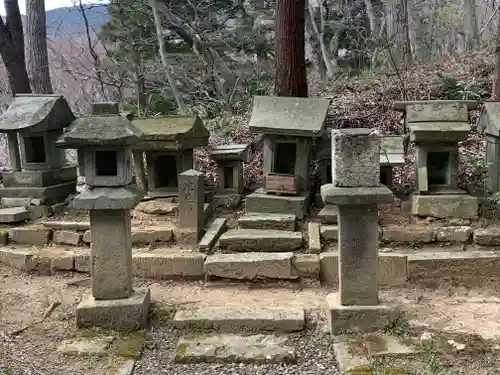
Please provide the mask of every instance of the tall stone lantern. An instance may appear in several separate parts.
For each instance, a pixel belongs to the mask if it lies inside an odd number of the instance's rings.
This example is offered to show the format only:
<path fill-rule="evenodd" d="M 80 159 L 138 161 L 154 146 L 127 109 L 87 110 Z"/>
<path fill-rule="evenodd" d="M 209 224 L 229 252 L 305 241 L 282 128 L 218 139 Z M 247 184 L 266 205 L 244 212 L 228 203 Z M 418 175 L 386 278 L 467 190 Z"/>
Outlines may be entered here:
<path fill-rule="evenodd" d="M 97 326 L 112 329 L 122 329 L 131 330 L 146 327 L 150 300 L 150 289 L 132 289 L 132 278 L 131 209 L 143 198 L 143 193 L 132 184 L 132 145 L 141 140 L 142 132 L 132 125 L 130 121 L 116 113 L 104 113 L 93 110 L 97 115 L 74 120 L 69 129 L 56 143 L 61 147 L 77 149 L 84 159 L 83 168 L 87 186 L 72 202 L 75 209 L 90 210 L 92 295 L 79 304 L 76 311 L 77 327 Z"/>

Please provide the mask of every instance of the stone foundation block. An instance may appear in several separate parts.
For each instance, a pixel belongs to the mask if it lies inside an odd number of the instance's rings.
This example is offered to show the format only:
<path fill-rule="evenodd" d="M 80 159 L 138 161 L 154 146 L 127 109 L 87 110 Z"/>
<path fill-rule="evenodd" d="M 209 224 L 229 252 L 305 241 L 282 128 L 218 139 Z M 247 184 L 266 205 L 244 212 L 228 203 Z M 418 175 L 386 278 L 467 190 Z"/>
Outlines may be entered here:
<path fill-rule="evenodd" d="M 147 328 L 149 311 L 151 300 L 149 289 L 136 289 L 129 298 L 109 300 L 97 300 L 90 296 L 80 302 L 76 309 L 76 319 L 77 327 L 81 328 L 96 327 L 107 329 L 122 330 L 127 331 Z"/>
<path fill-rule="evenodd" d="M 285 253 L 255 253 L 251 252 L 242 254 L 222 254 L 218 253 L 207 257 L 204 266 L 205 272 L 207 276 L 212 276 L 231 279 L 252 280 L 258 278 L 283 279 L 295 279 L 298 277 L 294 272 L 292 265 L 292 261 L 295 255 L 291 252 Z"/>
<path fill-rule="evenodd" d="M 338 226 L 336 225 L 321 225 L 320 229 L 320 233 L 321 237 L 324 241 L 337 241 L 338 239 Z"/>
<path fill-rule="evenodd" d="M 151 252 L 143 252 L 133 253 L 132 268 L 133 275 L 146 278 L 159 279 L 169 279 L 182 277 L 195 278 L 203 278 L 204 274 L 204 266 L 205 254 L 197 252 L 181 252 L 159 250 Z"/>
<path fill-rule="evenodd" d="M 389 242 L 414 243 L 432 243 L 435 239 L 434 234 L 432 228 L 417 225 L 413 225 L 402 227 L 395 225 L 390 225 L 382 228 L 382 240 Z"/>
<path fill-rule="evenodd" d="M 448 227 L 441 227 L 435 229 L 436 240 L 440 242 L 469 242 L 473 231 L 470 226 L 452 226 Z"/>
<path fill-rule="evenodd" d="M 397 310 L 389 306 L 381 304 L 372 306 L 346 306 L 340 304 L 340 296 L 337 292 L 328 295 L 326 300 L 327 304 L 327 312 L 328 328 L 331 333 L 338 333 L 353 332 L 360 333 L 378 331 L 384 328 L 388 323 L 397 319 L 401 315 Z"/>
<path fill-rule="evenodd" d="M 90 230 L 86 230 L 83 235 L 82 237 L 82 241 L 87 244 L 90 244 L 91 242 L 91 234 Z"/>
<path fill-rule="evenodd" d="M 337 219 L 338 212 L 338 210 L 337 206 L 333 205 L 325 205 L 320 211 L 317 216 L 320 220 L 322 224 L 337 224 L 338 218 Z"/>
<path fill-rule="evenodd" d="M 74 254 L 68 252 L 68 254 L 60 254 L 54 255 L 50 257 L 50 262 L 51 274 L 58 271 L 70 271 L 74 270 Z"/>
<path fill-rule="evenodd" d="M 238 228 L 243 229 L 270 229 L 290 231 L 295 231 L 296 224 L 295 226 L 296 217 L 292 215 L 266 214 L 254 213 L 250 213 L 242 216 L 238 219 Z"/>
<path fill-rule="evenodd" d="M 384 254 L 379 256 L 379 262 L 378 275 L 379 285 L 384 286 L 391 286 L 404 285 L 408 279 L 407 260 L 407 255 L 391 254 Z"/>
<path fill-rule="evenodd" d="M 412 214 L 420 216 L 428 216 L 440 218 L 453 218 L 476 219 L 478 214 L 478 202 L 476 197 L 458 194 L 456 195 L 414 195 L 412 198 Z"/>
<path fill-rule="evenodd" d="M 274 230 L 240 229 L 235 229 L 225 232 L 219 239 L 219 246 L 223 249 L 230 251 L 243 252 L 270 252 L 291 251 L 300 248 L 303 242 L 302 233 L 298 232 Z"/>
<path fill-rule="evenodd" d="M 246 197 L 245 204 L 245 211 L 248 212 L 269 213 L 280 214 L 288 214 L 295 215 L 299 220 L 304 218 L 308 214 L 309 198 L 309 193 L 297 196 L 281 196 L 265 194 L 262 189 L 259 189 Z"/>
<path fill-rule="evenodd" d="M 90 230 L 90 223 L 88 222 L 80 222 L 58 221 L 45 221 L 41 223 L 41 224 L 46 227 L 53 230 L 57 230 L 78 231 L 83 231 Z"/>
<path fill-rule="evenodd" d="M 6 229 L 0 229 L 0 245 L 4 246 L 8 244 L 8 230 Z"/>
<path fill-rule="evenodd" d="M 11 228 L 9 231 L 9 237 L 11 241 L 18 244 L 37 245 L 44 245 L 48 244 L 51 238 L 52 231 L 42 226 L 28 226 L 24 227 Z"/>
<path fill-rule="evenodd" d="M 0 208 L 0 223 L 4 224 L 7 223 L 14 223 L 27 220 L 31 217 L 30 216 L 29 211 L 24 207 L 10 207 L 6 208 Z"/>
<path fill-rule="evenodd" d="M 76 246 L 79 245 L 82 239 L 82 234 L 74 231 L 64 230 L 57 230 L 53 232 L 53 242 L 56 244 L 61 244 L 72 245 Z"/>
<path fill-rule="evenodd" d="M 489 246 L 500 246 L 500 226 L 490 226 L 486 228 L 479 228 L 474 231 L 473 236 L 473 241 L 475 244 Z"/>
<path fill-rule="evenodd" d="M 318 279 L 320 272 L 320 265 L 319 256 L 315 254 L 296 254 L 293 264 L 295 268 L 297 275 L 301 278 Z"/>
<path fill-rule="evenodd" d="M 319 255 L 320 263 L 320 277 L 321 281 L 322 281 L 328 285 L 338 285 L 338 274 L 339 270 L 338 257 L 338 252 L 324 252 Z"/>
<path fill-rule="evenodd" d="M 141 245 L 146 245 L 151 243 L 160 242 L 168 242 L 172 240 L 173 233 L 171 229 L 157 228 L 149 228 L 132 228 L 132 244 L 136 246 Z"/>
<path fill-rule="evenodd" d="M 78 254 L 74 256 L 74 267 L 77 272 L 89 273 L 90 271 L 90 256 L 87 252 L 87 254 Z"/>
<path fill-rule="evenodd" d="M 312 222 L 308 222 L 308 246 L 309 252 L 315 254 L 319 254 L 321 251 L 321 244 L 320 227 L 319 223 Z"/>
<path fill-rule="evenodd" d="M 217 218 L 209 225 L 204 235 L 199 244 L 199 249 L 201 252 L 208 253 L 210 252 L 220 236 L 226 229 L 226 222 L 227 222 L 226 218 Z"/>

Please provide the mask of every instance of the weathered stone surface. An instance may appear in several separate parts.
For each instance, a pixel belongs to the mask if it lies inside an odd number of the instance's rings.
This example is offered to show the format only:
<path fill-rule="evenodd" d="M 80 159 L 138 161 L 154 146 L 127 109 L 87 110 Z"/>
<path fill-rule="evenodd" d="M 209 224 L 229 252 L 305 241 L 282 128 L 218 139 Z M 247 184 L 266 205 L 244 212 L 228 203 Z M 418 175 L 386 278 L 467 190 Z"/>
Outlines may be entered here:
<path fill-rule="evenodd" d="M 207 306 L 205 307 L 194 307 L 183 310 L 177 310 L 173 320 L 174 327 L 181 329 L 206 329 L 229 333 L 236 333 L 242 331 L 269 331 L 292 332 L 303 330 L 305 323 L 305 316 L 304 309 L 299 307 L 289 306 L 278 308 L 251 306 L 238 307 L 234 306 Z"/>
<path fill-rule="evenodd" d="M 82 241 L 88 244 L 89 243 L 91 242 L 91 232 L 90 230 L 86 230 L 83 235 L 82 237 Z"/>
<path fill-rule="evenodd" d="M 320 263 L 320 279 L 324 282 L 329 285 L 337 285 L 338 283 L 339 266 L 338 263 L 338 252 L 324 252 L 319 255 Z"/>
<path fill-rule="evenodd" d="M 219 238 L 219 246 L 224 249 L 231 251 L 248 252 L 256 251 L 259 252 L 275 252 L 295 250 L 302 246 L 302 234 L 297 232 L 274 230 L 240 229 L 234 229 L 226 232 Z"/>
<path fill-rule="evenodd" d="M 318 279 L 320 272 L 320 265 L 319 256 L 315 254 L 296 254 L 293 264 L 297 273 L 300 278 L 305 278 Z"/>
<path fill-rule="evenodd" d="M 214 336 L 197 338 L 181 337 L 173 354 L 173 361 L 181 363 L 197 363 L 201 362 L 208 363 L 220 362 L 225 363 L 229 362 L 252 363 L 269 363 L 292 362 L 296 361 L 295 351 L 293 347 L 287 345 L 288 338 L 269 335 L 237 336 L 238 335 L 218 335 Z"/>
<path fill-rule="evenodd" d="M 304 216 L 308 214 L 309 197 L 308 193 L 296 196 L 278 196 L 265 194 L 262 189 L 258 189 L 253 193 L 246 196 L 245 207 L 246 212 L 272 213 L 277 214 L 288 214 L 295 215 L 299 220 L 304 218 Z"/>
<path fill-rule="evenodd" d="M 82 237 L 82 234 L 74 231 L 66 230 L 57 230 L 53 232 L 53 242 L 56 244 L 64 244 L 77 246 L 81 241 Z"/>
<path fill-rule="evenodd" d="M 332 184 L 326 184 L 321 186 L 321 195 L 325 205 L 362 205 L 377 204 L 392 203 L 394 199 L 393 192 L 383 185 L 376 187 L 362 187 L 350 188 L 336 187 Z"/>
<path fill-rule="evenodd" d="M 312 222 L 308 222 L 308 246 L 309 252 L 315 254 L 319 254 L 321 251 L 321 246 L 320 227 L 319 223 Z"/>
<path fill-rule="evenodd" d="M 75 254 L 69 251 L 65 254 L 63 253 L 51 255 L 50 258 L 50 262 L 51 274 L 52 274 L 58 271 L 69 271 L 75 269 L 74 264 L 74 258 Z"/>
<path fill-rule="evenodd" d="M 321 238 L 325 241 L 334 241 L 338 240 L 338 226 L 336 225 L 321 225 L 320 230 Z"/>
<path fill-rule="evenodd" d="M 11 197 L 2 197 L 0 200 L 2 206 L 9 207 L 26 207 L 30 205 L 32 199 L 28 197 L 29 198 L 23 198 L 15 197 L 9 198 Z"/>
<path fill-rule="evenodd" d="M 180 174 L 178 178 L 179 180 L 179 228 L 183 228 L 190 229 L 200 234 L 204 225 L 204 178 L 202 172 L 191 169 Z"/>
<path fill-rule="evenodd" d="M 24 207 L 12 207 L 8 208 L 1 208 L 0 211 L 0 223 L 14 223 L 27 220 L 31 217 L 30 216 L 29 211 Z"/>
<path fill-rule="evenodd" d="M 292 262 L 294 255 L 292 252 L 284 253 L 250 253 L 240 254 L 215 254 L 207 257 L 204 266 L 206 275 L 232 279 L 241 279 L 252 280 L 256 278 L 289 279 L 293 279 L 297 278 L 292 269 Z"/>
<path fill-rule="evenodd" d="M 500 246 L 500 226 L 490 226 L 488 227 L 475 229 L 473 235 L 473 242 L 479 245 L 492 246 Z"/>
<path fill-rule="evenodd" d="M 322 224 L 337 224 L 338 218 L 337 220 L 338 210 L 337 206 L 329 204 L 324 206 L 317 215 L 317 216 L 321 221 Z"/>
<path fill-rule="evenodd" d="M 238 227 L 242 229 L 271 229 L 280 230 L 295 231 L 295 223 L 296 217 L 293 215 L 281 214 L 271 214 L 249 213 L 242 216 L 238 219 Z"/>
<path fill-rule="evenodd" d="M 6 229 L 4 230 L 0 230 L 0 245 L 4 246 L 8 244 L 8 230 Z"/>
<path fill-rule="evenodd" d="M 87 254 L 83 253 L 82 254 L 78 254 L 74 256 L 74 267 L 76 271 L 81 272 L 90 272 L 90 254 L 86 253 Z"/>
<path fill-rule="evenodd" d="M 334 352 L 336 361 L 338 365 L 340 374 L 343 375 L 358 375 L 356 370 L 361 368 L 366 369 L 365 373 L 360 373 L 359 375 L 371 374 L 371 366 L 367 356 L 362 353 L 352 353 L 352 350 L 346 342 L 335 342 L 333 345 Z"/>
<path fill-rule="evenodd" d="M 44 245 L 48 244 L 51 238 L 52 231 L 42 226 L 32 225 L 34 226 L 29 226 L 13 228 L 9 229 L 9 237 L 12 242 L 20 244 L 40 245 Z"/>
<path fill-rule="evenodd" d="M 127 359 L 121 363 L 119 367 L 118 374 L 116 375 L 133 375 L 134 370 L 135 366 L 135 360 L 133 359 Z"/>
<path fill-rule="evenodd" d="M 112 189 L 105 187 L 99 187 L 87 188 L 74 198 L 72 202 L 73 208 L 83 210 L 102 210 L 106 209 L 111 210 L 115 210 L 130 209 L 136 206 L 137 204 L 142 198 L 145 193 L 130 185 L 126 187 L 117 187 Z"/>
<path fill-rule="evenodd" d="M 85 337 L 67 340 L 65 340 L 58 346 L 57 351 L 63 354 L 69 355 L 82 356 L 103 356 L 107 354 L 107 351 L 114 340 L 114 336 L 106 336 L 102 337 Z"/>
<path fill-rule="evenodd" d="M 76 323 L 79 328 L 93 327 L 97 327 L 109 329 L 124 330 L 124 331 L 142 329 L 147 327 L 149 310 L 151 299 L 149 289 L 135 289 L 130 297 L 126 298 L 109 300 L 98 300 L 90 296 L 86 299 L 82 300 L 76 309 Z"/>
<path fill-rule="evenodd" d="M 478 251 L 446 252 L 440 251 L 438 252 L 424 252 L 408 255 L 408 276 L 410 281 L 429 280 L 434 280 L 438 282 L 447 279 L 459 279 L 463 282 L 469 282 L 476 283 L 480 280 L 498 277 L 498 270 L 500 266 L 500 255 L 491 251 Z"/>
<path fill-rule="evenodd" d="M 378 275 L 379 285 L 389 286 L 404 285 L 408 279 L 407 260 L 407 256 L 398 254 L 383 254 L 379 255 L 379 260 Z"/>
<path fill-rule="evenodd" d="M 449 226 L 468 226 L 471 224 L 471 220 L 470 219 L 454 218 L 450 218 L 448 221 Z"/>
<path fill-rule="evenodd" d="M 217 218 L 209 225 L 206 231 L 199 244 L 199 250 L 206 253 L 210 252 L 212 248 L 215 244 L 220 236 L 226 229 L 226 222 L 227 222 L 226 218 Z"/>
<path fill-rule="evenodd" d="M 397 319 L 399 315 L 398 311 L 384 304 L 368 305 L 351 305 L 347 306 L 341 304 L 339 293 L 333 293 L 328 295 L 326 299 L 327 305 L 327 317 L 329 330 L 331 333 L 356 332 L 360 333 L 377 331 L 385 327 L 388 321 L 393 321 Z"/>
<path fill-rule="evenodd" d="M 148 214 L 157 215 L 176 215 L 178 211 L 178 203 L 174 203 L 169 199 L 155 199 L 153 200 L 140 202 L 135 208 L 135 210 Z"/>
<path fill-rule="evenodd" d="M 388 225 L 390 226 L 383 227 L 382 238 L 385 241 L 392 242 L 415 243 L 430 243 L 434 241 L 434 234 L 432 228 L 427 226 L 411 225 L 403 227 L 396 225 Z"/>
<path fill-rule="evenodd" d="M 380 135 L 377 130 L 360 128 L 361 129 L 348 129 L 332 130 L 332 179 L 334 187 L 375 187 L 379 185 L 380 181 Z M 325 204 L 329 203 L 324 199 Z"/>
<path fill-rule="evenodd" d="M 440 218 L 444 218 L 453 217 L 467 219 L 475 219 L 478 214 L 478 205 L 477 198 L 471 196 L 457 194 L 459 195 L 414 195 L 412 198 L 412 215 L 429 216 Z"/>
<path fill-rule="evenodd" d="M 136 228 L 132 227 L 132 245 L 143 245 L 158 242 L 169 242 L 173 238 L 172 229 L 165 228 L 165 226 L 159 226 L 155 227 L 146 227 Z"/>
<path fill-rule="evenodd" d="M 56 221 L 45 221 L 41 223 L 42 225 L 53 230 L 59 230 L 80 231 L 85 231 L 90 229 L 90 222 L 76 222 Z"/>
<path fill-rule="evenodd" d="M 434 232 L 435 232 L 436 240 L 442 242 L 469 242 L 473 231 L 470 226 L 452 226 L 448 227 L 444 227 L 436 228 Z"/>
<path fill-rule="evenodd" d="M 132 263 L 132 271 L 135 276 L 157 279 L 169 279 L 179 277 L 196 277 L 200 278 L 204 276 L 204 266 L 205 254 L 196 252 L 178 251 L 167 251 L 159 249 L 149 252 L 138 252 L 133 254 Z"/>

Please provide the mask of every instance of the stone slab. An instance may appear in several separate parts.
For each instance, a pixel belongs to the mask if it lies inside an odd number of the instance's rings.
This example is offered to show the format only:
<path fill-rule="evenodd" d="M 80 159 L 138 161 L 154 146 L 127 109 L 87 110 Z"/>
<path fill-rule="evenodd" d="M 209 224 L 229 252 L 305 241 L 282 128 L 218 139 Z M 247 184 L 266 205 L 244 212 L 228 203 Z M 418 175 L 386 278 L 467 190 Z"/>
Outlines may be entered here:
<path fill-rule="evenodd" d="M 212 202 L 216 207 L 235 208 L 239 206 L 243 197 L 241 194 L 235 193 L 226 193 L 222 194 L 223 193 L 219 194 L 213 195 Z"/>
<path fill-rule="evenodd" d="M 65 182 L 72 182 L 77 180 L 77 167 L 63 167 L 65 168 L 47 170 L 31 171 L 24 171 L 4 172 L 2 175 L 2 182 L 5 187 L 16 187 L 20 186 L 31 187 L 44 187 L 54 185 Z"/>
<path fill-rule="evenodd" d="M 168 242 L 172 240 L 173 234 L 172 230 L 159 225 L 159 226 L 150 227 L 146 227 L 136 228 L 132 227 L 132 244 L 137 246 L 142 245 L 159 242 Z"/>
<path fill-rule="evenodd" d="M 86 230 L 83 234 L 82 239 L 83 242 L 87 244 L 89 244 L 91 241 L 91 232 L 90 230 Z"/>
<path fill-rule="evenodd" d="M 338 259 L 338 252 L 324 252 L 319 254 L 320 264 L 320 280 L 328 285 L 338 285 L 338 274 L 339 270 Z"/>
<path fill-rule="evenodd" d="M 300 220 L 307 216 L 310 198 L 308 192 L 298 196 L 281 196 L 265 194 L 262 189 L 258 189 L 253 193 L 247 196 L 245 200 L 245 211 L 248 212 L 271 213 L 278 214 L 288 214 L 295 215 Z"/>
<path fill-rule="evenodd" d="M 286 214 L 271 214 L 267 213 L 263 214 L 257 213 L 248 213 L 238 218 L 238 228 L 243 229 L 271 229 L 291 231 L 295 231 L 296 223 L 295 224 L 296 218 L 294 215 Z"/>
<path fill-rule="evenodd" d="M 44 221 L 40 224 L 50 229 L 55 230 L 62 230 L 79 231 L 83 231 L 90 230 L 90 222 L 82 222 L 50 221 Z"/>
<path fill-rule="evenodd" d="M 0 208 L 0 223 L 3 224 L 14 223 L 27 220 L 30 218 L 30 214 L 28 210 L 24 207 L 10 207 L 6 208 Z"/>
<path fill-rule="evenodd" d="M 276 253 L 251 252 L 242 254 L 216 254 L 207 256 L 204 267 L 206 275 L 224 278 L 246 280 L 253 280 L 257 278 L 286 279 L 296 279 L 298 276 L 294 274 L 292 266 L 292 261 L 295 255 L 291 252 L 283 253 Z"/>
<path fill-rule="evenodd" d="M 76 193 L 76 181 L 74 182 L 70 182 L 44 187 L 20 187 L 0 188 L 0 198 L 40 198 L 41 200 L 40 204 L 55 204 L 63 201 L 70 195 Z"/>
<path fill-rule="evenodd" d="M 399 316 L 399 312 L 395 309 L 389 306 L 383 304 L 368 306 L 357 306 L 353 305 L 347 306 L 340 304 L 340 297 L 339 293 L 333 293 L 328 295 L 326 299 L 327 305 L 327 312 L 328 328 L 331 333 L 353 332 L 360 333 L 376 331 L 384 328 L 388 321 L 395 321 Z"/>
<path fill-rule="evenodd" d="M 353 354 L 350 349 L 346 342 L 333 342 L 333 349 L 336 361 L 338 365 L 340 375 L 358 375 L 355 371 L 361 369 L 370 369 L 364 372 L 366 373 L 361 372 L 359 375 L 372 375 L 370 362 L 367 356 L 359 353 Z"/>
<path fill-rule="evenodd" d="M 58 244 L 63 244 L 76 246 L 79 245 L 82 239 L 82 233 L 80 233 L 75 231 L 65 230 L 55 230 L 53 233 L 53 243 Z"/>
<path fill-rule="evenodd" d="M 135 210 L 148 214 L 155 215 L 170 215 L 174 216 L 177 215 L 178 209 L 178 203 L 172 202 L 172 199 L 152 199 L 154 200 L 144 201 L 140 202 L 135 208 Z"/>
<path fill-rule="evenodd" d="M 137 362 L 133 359 L 130 359 L 123 361 L 120 365 L 117 375 L 133 375 L 133 374 L 135 367 L 135 362 Z"/>
<path fill-rule="evenodd" d="M 336 225 L 321 225 L 320 230 L 321 239 L 325 241 L 334 241 L 338 240 L 338 226 Z"/>
<path fill-rule="evenodd" d="M 465 195 L 456 194 L 454 195 L 412 195 L 412 214 L 420 216 L 428 216 L 440 218 L 453 218 L 476 219 L 478 214 L 478 202 L 476 197 Z"/>
<path fill-rule="evenodd" d="M 296 254 L 294 260 L 293 265 L 298 276 L 301 278 L 318 279 L 320 272 L 320 265 L 319 256 L 315 254 Z"/>
<path fill-rule="evenodd" d="M 337 224 L 338 218 L 337 220 L 338 210 L 337 206 L 329 204 L 330 205 L 326 205 L 318 212 L 317 216 L 320 220 L 322 224 Z"/>
<path fill-rule="evenodd" d="M 206 253 L 210 252 L 222 233 L 226 230 L 226 226 L 227 220 L 226 218 L 216 218 L 213 222 L 209 224 L 207 229 L 198 246 L 200 251 Z"/>
<path fill-rule="evenodd" d="M 262 335 L 243 336 L 233 335 L 219 335 L 215 336 L 203 337 L 197 338 L 181 337 L 173 353 L 173 361 L 180 363 L 256 363 L 260 364 L 267 363 L 279 363 L 283 362 L 290 363 L 296 361 L 296 356 L 294 348 L 286 343 L 290 340 L 284 336 Z"/>
<path fill-rule="evenodd" d="M 197 252 L 179 251 L 161 249 L 157 249 L 149 252 L 134 252 L 132 255 L 132 271 L 134 276 L 156 279 L 189 278 L 203 278 L 204 274 L 204 266 L 205 254 Z"/>
<path fill-rule="evenodd" d="M 98 337 L 85 337 L 65 340 L 58 346 L 57 351 L 61 353 L 66 355 L 83 356 L 103 356 L 107 354 L 107 351 L 114 340 L 114 336 L 105 336 L 101 337 L 97 336 Z"/>
<path fill-rule="evenodd" d="M 475 244 L 487 246 L 500 246 L 500 226 L 493 225 L 485 228 L 479 228 L 474 231 L 473 236 L 473 240 Z"/>
<path fill-rule="evenodd" d="M 320 227 L 319 223 L 312 222 L 308 222 L 308 248 L 309 252 L 315 254 L 319 254 L 321 251 L 321 246 Z"/>
<path fill-rule="evenodd" d="M 332 184 L 326 184 L 321 186 L 321 195 L 325 205 L 362 205 L 377 204 L 392 203 L 394 198 L 393 193 L 386 186 L 372 187 L 366 187 L 344 188 L 336 187 Z"/>
<path fill-rule="evenodd" d="M 129 298 L 110 300 L 97 300 L 90 296 L 80 302 L 76 309 L 76 323 L 78 328 L 97 327 L 125 331 L 143 329 L 147 327 L 151 298 L 149 289 L 136 289 Z"/>
<path fill-rule="evenodd" d="M 73 199 L 72 204 L 73 208 L 83 210 L 105 210 L 122 210 L 134 208 L 141 200 L 145 193 L 134 186 L 130 185 L 125 187 L 115 187 L 111 188 L 107 187 L 99 187 L 87 188 L 83 190 Z"/>
<path fill-rule="evenodd" d="M 255 306 L 217 306 L 195 307 L 177 311 L 172 322 L 175 327 L 181 329 L 198 329 L 215 330 L 227 333 L 237 333 L 243 331 L 268 331 L 291 332 L 301 331 L 304 327 L 305 323 L 305 313 L 303 308 L 287 305 L 286 307 L 278 308 Z"/>
<path fill-rule="evenodd" d="M 434 230 L 437 242 L 455 242 L 466 243 L 470 241 L 473 231 L 470 226 L 451 226 L 447 227 L 441 227 Z"/>
<path fill-rule="evenodd" d="M 48 244 L 50 240 L 52 235 L 52 231 L 42 226 L 32 225 L 34 226 L 29 226 L 13 228 L 9 229 L 9 236 L 10 240 L 14 243 L 20 244 L 35 245 L 44 245 Z"/>
<path fill-rule="evenodd" d="M 432 228 L 428 226 L 410 225 L 403 227 L 396 225 L 389 225 L 382 228 L 382 240 L 389 242 L 414 243 L 432 243 L 435 239 L 434 233 Z"/>
<path fill-rule="evenodd" d="M 219 239 L 219 246 L 223 249 L 230 251 L 243 252 L 270 252 L 291 251 L 301 247 L 303 241 L 301 232 L 274 230 L 242 229 L 233 229 L 223 233 Z"/>

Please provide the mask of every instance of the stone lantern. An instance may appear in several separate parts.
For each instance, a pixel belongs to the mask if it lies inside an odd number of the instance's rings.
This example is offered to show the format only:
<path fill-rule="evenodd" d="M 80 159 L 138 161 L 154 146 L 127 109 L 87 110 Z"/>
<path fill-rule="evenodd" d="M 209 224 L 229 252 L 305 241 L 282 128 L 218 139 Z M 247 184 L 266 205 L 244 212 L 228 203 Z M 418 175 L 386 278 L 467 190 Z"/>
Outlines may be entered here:
<path fill-rule="evenodd" d="M 102 114 L 77 119 L 72 123 L 69 130 L 57 142 L 58 146 L 78 149 L 83 161 L 83 168 L 87 186 L 73 201 L 73 208 L 90 211 L 92 296 L 82 301 L 77 308 L 76 317 L 78 327 L 96 326 L 114 329 L 139 329 L 146 326 L 150 301 L 150 289 L 133 289 L 132 282 L 131 210 L 143 198 L 143 192 L 132 185 L 132 145 L 141 140 L 142 132 L 133 126 L 131 122 L 117 113 L 105 114 L 94 109 L 93 112 Z"/>

